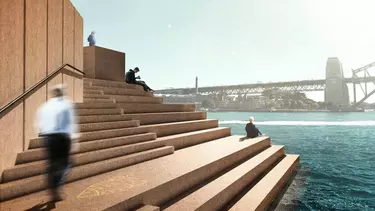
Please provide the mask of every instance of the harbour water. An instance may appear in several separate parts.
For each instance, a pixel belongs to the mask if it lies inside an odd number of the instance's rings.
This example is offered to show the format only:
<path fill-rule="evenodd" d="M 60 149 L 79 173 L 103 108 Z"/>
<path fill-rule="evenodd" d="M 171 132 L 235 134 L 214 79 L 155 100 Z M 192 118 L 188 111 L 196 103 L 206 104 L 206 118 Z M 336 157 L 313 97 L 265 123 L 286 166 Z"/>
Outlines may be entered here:
<path fill-rule="evenodd" d="M 256 125 L 265 134 L 271 137 L 272 144 L 285 146 L 286 154 L 300 154 L 301 167 L 289 189 L 281 201 L 278 209 L 289 210 L 337 210 L 360 211 L 375 210 L 375 112 L 357 113 L 257 113 L 235 112 L 213 112 L 208 114 L 208 119 L 219 119 L 220 126 L 231 127 L 233 135 L 245 135 L 244 128 L 250 116 L 254 116 Z"/>

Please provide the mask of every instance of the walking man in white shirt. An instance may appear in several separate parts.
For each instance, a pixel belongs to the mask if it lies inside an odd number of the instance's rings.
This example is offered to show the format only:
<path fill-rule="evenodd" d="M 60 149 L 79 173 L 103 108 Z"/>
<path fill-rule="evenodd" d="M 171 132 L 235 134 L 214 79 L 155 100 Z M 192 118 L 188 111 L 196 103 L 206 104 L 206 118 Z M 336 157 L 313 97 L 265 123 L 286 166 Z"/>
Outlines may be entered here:
<path fill-rule="evenodd" d="M 48 173 L 48 180 L 52 195 L 52 201 L 58 201 L 62 200 L 59 193 L 59 188 L 62 182 L 63 176 L 69 165 L 69 157 L 72 139 L 75 135 L 77 131 L 75 118 L 75 112 L 73 104 L 68 99 L 64 98 L 64 89 L 63 85 L 59 85 L 52 88 L 51 91 L 52 97 L 44 104 L 40 107 L 37 113 L 37 124 L 39 136 L 44 138 L 47 149 L 49 162 Z"/>

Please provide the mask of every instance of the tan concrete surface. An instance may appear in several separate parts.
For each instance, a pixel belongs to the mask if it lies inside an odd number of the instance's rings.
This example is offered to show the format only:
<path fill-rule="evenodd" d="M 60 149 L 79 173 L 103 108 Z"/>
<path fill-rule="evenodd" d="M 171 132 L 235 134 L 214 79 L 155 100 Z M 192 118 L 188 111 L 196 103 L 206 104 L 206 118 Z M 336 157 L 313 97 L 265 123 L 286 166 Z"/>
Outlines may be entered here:
<path fill-rule="evenodd" d="M 116 204 L 124 202 L 117 207 L 120 209 L 110 209 L 113 210 L 127 210 L 125 205 L 130 206 L 146 204 L 154 205 L 156 204 L 147 202 L 151 193 L 158 201 L 170 197 L 180 191 L 185 190 L 193 183 L 199 183 L 201 179 L 205 178 L 216 171 L 207 171 L 207 164 L 217 170 L 232 163 L 224 161 L 234 161 L 244 156 L 248 156 L 260 149 L 271 145 L 269 139 L 259 138 L 254 140 L 251 144 L 243 142 L 238 142 L 239 137 L 234 136 L 177 151 L 172 155 L 155 159 L 139 164 L 109 172 L 65 185 L 63 189 L 65 193 L 65 200 L 56 204 L 56 211 L 61 210 L 79 211 L 90 210 L 102 210 Z M 48 191 L 44 191 L 7 201 L 3 203 L 4 209 L 16 207 L 23 210 L 28 209 L 38 204 L 47 202 L 49 199 Z M 182 182 L 182 180 L 197 178 L 189 176 L 192 172 L 195 175 L 203 175 L 194 182 Z M 218 159 L 228 157 L 217 164 Z M 171 187 L 170 191 L 165 191 L 166 187 Z M 147 191 L 155 188 L 158 194 L 153 191 Z M 141 196 L 138 194 L 147 192 Z M 226 165 L 216 165 L 220 163 Z M 207 173 L 202 174 L 202 170 Z M 175 185 L 176 183 L 181 185 L 182 186 Z"/>
<path fill-rule="evenodd" d="M 230 210 L 233 211 L 240 211 L 244 210 L 253 211 L 251 210 L 262 211 L 267 209 L 267 208 L 279 192 L 283 185 L 289 180 L 291 175 L 296 168 L 299 162 L 299 155 L 288 155 L 275 167 L 263 178 L 234 205 Z"/>
<path fill-rule="evenodd" d="M 138 120 L 139 120 L 141 125 L 156 124 L 172 122 L 180 122 L 184 121 L 201 120 L 206 119 L 206 112 L 165 112 L 161 113 L 154 113 L 134 114 L 123 114 L 126 116 L 133 119 Z"/>
<path fill-rule="evenodd" d="M 63 29 L 63 0 L 48 0 L 48 73 L 51 73 L 63 64 L 62 58 L 63 36 L 62 37 Z"/>
<path fill-rule="evenodd" d="M 263 172 L 284 155 L 284 151 L 282 146 L 271 146 L 271 147 L 229 171 L 194 192 L 165 209 L 167 211 L 188 211 L 192 210 L 209 211 L 220 210 L 247 186 L 263 173 Z M 252 140 L 246 140 L 249 144 Z"/>
<path fill-rule="evenodd" d="M 84 78 L 84 84 L 85 88 L 89 88 L 87 87 L 93 88 L 106 87 L 123 88 L 136 89 L 143 90 L 143 88 L 141 86 L 132 84 L 128 84 L 123 81 L 118 82 L 120 81 L 106 80 L 89 78 Z"/>
<path fill-rule="evenodd" d="M 77 10 L 75 10 L 75 16 L 74 21 L 75 19 L 74 42 L 74 66 L 83 71 L 83 19 Z M 74 78 L 74 101 L 77 102 L 83 102 L 83 77 L 77 77 L 79 78 Z"/>
<path fill-rule="evenodd" d="M 26 10 L 26 19 L 25 50 L 25 89 L 27 89 L 34 85 L 41 80 L 47 75 L 47 0 L 25 0 Z M 45 96 L 47 92 L 44 90 Z"/>
<path fill-rule="evenodd" d="M 24 65 L 23 61 L 24 53 L 23 43 L 24 37 L 24 0 L 15 0 L 13 1 L 0 1 L 0 23 L 1 27 L 0 32 L 0 41 L 1 45 L 0 50 L 0 107 L 3 107 L 17 96 L 23 92 Z M 11 110 L 6 116 L 0 116 L 0 172 L 14 164 L 16 154 L 23 149 L 23 125 L 19 123 L 23 121 L 23 102 Z M 0 175 L 0 182 L 1 180 L 1 173 Z"/>
<path fill-rule="evenodd" d="M 108 87 L 101 87 L 94 86 L 90 87 L 85 87 L 85 92 L 89 93 L 90 92 L 97 94 L 116 95 L 120 95 L 139 96 L 153 96 L 153 93 L 144 91 L 144 90 L 124 88 Z"/>
<path fill-rule="evenodd" d="M 122 111 L 121 109 L 77 109 L 76 112 L 77 116 L 81 116 L 98 115 L 121 115 Z"/>
<path fill-rule="evenodd" d="M 94 109 L 99 108 L 105 109 L 110 108 L 116 108 L 116 104 L 112 103 L 75 103 L 75 108 L 78 109 L 92 109 L 90 108 Z"/>
<path fill-rule="evenodd" d="M 97 116 L 81 116 L 77 117 L 77 122 L 81 124 L 88 123 L 103 122 L 120 121 L 131 120 L 131 119 L 123 115 L 99 115 Z"/>
<path fill-rule="evenodd" d="M 111 96 L 106 95 L 102 94 L 94 94 L 84 93 L 83 96 L 85 98 L 90 98 L 105 99 L 111 99 Z"/>
<path fill-rule="evenodd" d="M 69 71 L 65 70 L 63 72 L 63 84 L 65 84 L 67 86 L 66 91 L 66 96 L 72 101 L 74 101 L 74 83 L 75 77 L 73 77 L 71 76 Z"/>
<path fill-rule="evenodd" d="M 75 154 L 70 157 L 73 168 L 74 167 L 105 160 L 140 152 L 157 148 L 165 146 L 163 141 L 157 140 L 151 140 L 153 141 L 148 141 L 121 146 L 104 149 L 93 151 Z M 46 173 L 48 164 L 47 160 L 43 160 L 14 166 L 13 168 L 6 169 L 3 173 L 3 181 L 8 182 L 16 180 L 34 176 Z"/>
<path fill-rule="evenodd" d="M 125 53 L 119 52 L 112 50 L 96 46 L 89 46 L 84 48 L 84 68 L 87 74 L 86 77 L 91 78 L 107 80 L 123 82 L 125 78 Z"/>
<path fill-rule="evenodd" d="M 87 98 L 83 98 L 83 102 L 86 103 L 114 103 L 115 101 L 116 100 L 110 99 L 103 99 Z"/>
<path fill-rule="evenodd" d="M 108 148 L 131 144 L 144 142 L 149 141 L 156 139 L 156 134 L 152 133 L 145 133 L 143 134 L 139 134 L 135 135 L 118 137 L 114 138 L 97 140 L 98 141 L 93 141 L 73 144 L 73 148 L 79 148 L 75 151 L 72 151 L 72 154 L 79 153 L 87 152 L 96 150 L 100 150 Z M 38 148 L 36 149 L 32 149 L 19 153 L 17 157 L 17 164 L 32 162 L 42 160 L 47 158 L 45 152 L 45 148 Z M 78 147 L 74 146 L 78 144 Z"/>
<path fill-rule="evenodd" d="M 83 71 L 83 45 L 84 47 L 83 39 L 84 41 L 83 29 L 84 25 L 83 24 L 83 19 L 77 10 L 75 10 L 74 13 L 74 26 L 75 24 L 74 31 L 74 66 L 79 69 Z"/>
<path fill-rule="evenodd" d="M 124 109 L 124 113 L 130 114 L 135 113 L 151 113 L 170 112 L 188 112 L 195 111 L 195 105 L 193 104 L 151 104 L 143 103 L 145 104 L 125 103 L 116 103 L 117 107 L 122 108 Z"/>
<path fill-rule="evenodd" d="M 35 129 L 35 122 L 36 112 L 39 107 L 46 101 L 46 93 L 47 95 L 46 85 L 34 93 L 29 97 L 25 100 L 24 111 L 24 145 L 26 148 L 29 144 L 30 139 L 31 139 L 37 136 L 37 132 Z"/>
<path fill-rule="evenodd" d="M 26 23 L 25 46 L 25 88 L 28 89 L 46 77 L 47 73 L 47 0 L 25 0 L 26 12 Z M 25 117 L 24 121 L 25 133 L 24 140 L 26 147 L 30 138 L 35 137 L 36 132 L 34 127 L 35 117 L 35 112 L 40 105 L 46 101 L 47 97 L 46 85 L 40 88 L 23 102 L 25 102 Z"/>
<path fill-rule="evenodd" d="M 75 34 L 83 33 L 83 29 L 74 31 L 74 15 L 69 17 L 69 13 L 74 12 L 74 8 L 69 0 L 16 0 L 12 1 L 0 1 L 0 41 L 1 45 L 0 54 L 0 74 L 7 77 L 0 77 L 0 107 L 8 103 L 28 88 L 34 85 L 62 64 L 64 55 L 66 61 L 75 58 L 77 62 L 82 61 L 83 57 L 74 57 L 73 47 L 75 42 L 73 38 Z M 27 148 L 29 138 L 35 136 L 35 132 L 33 126 L 36 110 L 40 104 L 44 102 L 48 96 L 47 88 L 64 81 L 61 73 L 55 77 L 25 100 L 21 107 L 17 107 L 16 118 L 18 122 L 17 126 L 13 124 L 9 117 L 1 117 L 1 124 L 6 124 L 12 126 L 12 130 L 4 131 L 0 131 L 8 134 L 1 137 L 7 137 L 22 138 L 19 140 L 12 140 L 15 145 L 18 145 L 20 141 L 23 146 L 21 150 Z M 14 150 L 9 150 L 9 154 L 4 152 L 1 156 L 1 160 L 5 162 L 3 155 L 9 156 L 11 161 L 14 157 Z M 83 96 L 73 95 L 73 90 L 68 91 L 72 98 L 78 99 Z M 64 76 L 70 86 L 73 79 Z M 76 90 L 79 89 L 79 82 L 76 81 Z M 1 165 L 9 166 L 11 164 L 7 162 Z M 77 43 L 84 41 L 77 38 Z M 24 127 L 25 131 L 18 131 Z M 74 88 L 74 83 L 69 87 Z M 65 50 L 63 56 L 63 45 Z M 15 117 L 12 113 L 8 115 Z M 14 149 L 11 145 L 9 149 Z M 62 38 L 67 34 L 68 37 Z M 25 111 L 21 110 L 24 106 Z M 63 17 L 65 13 L 67 18 Z M 79 18 L 77 24 L 79 27 Z M 81 49 L 77 48 L 77 52 Z"/>
<path fill-rule="evenodd" d="M 0 172 L 6 169 L 11 167 L 15 164 L 17 153 L 22 151 L 24 147 L 23 138 L 23 125 L 19 123 L 23 121 L 23 105 L 22 103 L 8 113 L 5 117 L 0 118 Z M 0 182 L 1 180 L 1 173 L 0 175 Z"/>
<path fill-rule="evenodd" d="M 130 120 L 126 121 L 121 121 L 109 122 L 95 123 L 81 124 L 79 125 L 80 131 L 81 132 L 95 131 L 102 130 L 115 129 L 122 128 L 135 127 L 139 126 L 139 121 L 137 120 Z"/>
<path fill-rule="evenodd" d="M 204 130 L 201 130 L 174 135 L 167 136 L 159 138 L 157 139 L 164 141 L 166 145 L 170 146 L 174 146 L 175 150 L 181 149 L 187 147 L 218 139 L 225 137 L 232 135 L 231 134 L 230 128 L 217 127 L 217 128 L 208 129 Z"/>
<path fill-rule="evenodd" d="M 59 74 L 52 78 L 47 84 L 47 91 L 46 89 L 47 95 L 47 99 L 51 98 L 51 92 L 49 91 L 51 87 L 52 87 L 58 84 L 62 84 L 63 82 L 63 75 L 64 74 L 60 73 Z"/>
<path fill-rule="evenodd" d="M 218 127 L 218 120 L 197 120 L 195 121 L 191 121 L 171 123 L 156 124 L 152 125 L 148 125 L 137 127 L 106 130 L 99 131 L 85 132 L 81 133 L 81 137 L 76 141 L 80 142 L 84 142 L 102 139 L 112 138 L 122 136 L 132 135 L 146 133 L 156 133 L 159 138 L 164 136 L 177 134 L 199 130 L 201 130 Z M 34 138 L 30 140 L 29 149 L 41 147 L 44 145 L 41 138 Z"/>
<path fill-rule="evenodd" d="M 85 88 L 85 90 L 83 92 L 84 96 L 86 94 L 97 94 L 98 95 L 103 94 L 103 91 L 98 89 L 89 89 Z"/>
<path fill-rule="evenodd" d="M 95 48 L 84 48 L 83 53 L 84 60 L 83 61 L 83 69 L 85 73 L 84 86 L 85 87 L 87 83 L 87 78 L 95 78 Z M 90 87 L 91 85 L 91 81 L 89 85 Z"/>
<path fill-rule="evenodd" d="M 111 99 L 114 99 L 116 103 L 148 103 L 159 104 L 163 103 L 163 99 L 162 97 L 158 97 L 140 96 L 130 96 L 112 95 L 107 95 L 111 97 Z"/>
<path fill-rule="evenodd" d="M 63 0 L 63 63 L 67 63 L 73 65 L 74 65 L 74 25 L 75 27 L 74 19 L 75 9 L 71 2 L 68 0 Z M 64 83 L 66 83 L 65 81 L 64 79 Z"/>
<path fill-rule="evenodd" d="M 139 127 L 139 129 L 143 129 L 143 128 L 147 129 L 148 132 L 153 132 L 157 134 L 159 138 L 160 137 L 177 134 L 189 132 L 206 129 L 219 127 L 218 126 L 218 120 L 212 120 L 207 119 L 203 120 L 199 120 L 180 122 L 164 123 L 160 124 L 144 125 Z"/>
<path fill-rule="evenodd" d="M 62 25 L 63 17 L 63 0 L 48 0 L 48 52 L 47 54 L 48 58 L 47 62 L 48 70 L 48 74 L 50 74 L 62 65 L 62 45 L 63 40 L 62 36 L 63 24 Z M 62 74 L 59 74 L 50 81 L 48 83 L 47 89 L 57 84 L 62 84 Z M 50 92 L 47 93 L 48 98 L 50 98 Z"/>
<path fill-rule="evenodd" d="M 166 145 L 175 147 L 175 149 L 179 149 L 210 141 L 221 138 L 226 137 L 231 135 L 230 128 L 217 127 L 219 128 L 215 128 L 190 132 L 186 132 L 181 134 L 166 136 L 157 139 L 163 141 Z M 98 140 L 94 141 L 82 142 L 77 143 L 79 146 L 79 152 L 83 152 L 117 146 L 126 144 L 130 144 L 140 142 L 147 140 L 151 140 L 156 138 L 156 133 L 145 133 L 147 134 L 142 134 L 118 137 Z M 45 159 L 45 155 L 42 153 L 45 148 L 38 148 L 34 149 L 31 149 L 24 152 L 18 154 L 17 159 L 17 163 L 22 163 L 44 159 Z M 31 143 L 41 143 L 41 139 Z"/>
<path fill-rule="evenodd" d="M 18 95 L 23 92 L 23 87 L 24 69 L 23 62 L 24 50 L 23 46 L 24 42 L 24 0 L 15 0 L 13 1 L 0 1 L 0 23 L 1 27 L 0 34 L 0 41 L 1 45 L 0 50 L 0 99 L 0 107 L 2 107 L 8 103 Z"/>
<path fill-rule="evenodd" d="M 133 154 L 98 162 L 85 165 L 74 168 L 72 168 L 70 173 L 66 176 L 66 182 L 71 182 L 89 177 L 100 174 L 117 169 L 136 164 L 145 161 L 153 159 L 173 153 L 173 147 L 166 146 L 159 148 Z M 0 184 L 0 192 L 2 193 L 0 196 L 0 201 L 4 201 L 12 198 L 31 193 L 47 188 L 46 175 L 37 176 L 11 182 Z"/>
<path fill-rule="evenodd" d="M 161 209 L 159 207 L 148 205 L 147 205 L 143 206 L 143 207 L 136 210 L 137 211 L 158 211 Z"/>

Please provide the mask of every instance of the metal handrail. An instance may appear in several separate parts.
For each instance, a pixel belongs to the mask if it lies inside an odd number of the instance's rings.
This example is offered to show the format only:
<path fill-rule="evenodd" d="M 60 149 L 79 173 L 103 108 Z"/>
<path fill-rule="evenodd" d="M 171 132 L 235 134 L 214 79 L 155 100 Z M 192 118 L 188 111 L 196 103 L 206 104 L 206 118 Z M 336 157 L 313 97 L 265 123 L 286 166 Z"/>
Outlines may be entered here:
<path fill-rule="evenodd" d="M 0 117 L 1 117 L 3 112 L 4 112 L 10 108 L 21 100 L 26 96 L 32 92 L 38 87 L 43 84 L 47 81 L 53 77 L 61 71 L 66 67 L 69 67 L 82 74 L 83 75 L 85 75 L 85 73 L 77 68 L 69 64 L 63 64 L 63 65 L 50 74 L 40 81 L 28 89 L 13 100 L 9 103 L 0 109 Z"/>

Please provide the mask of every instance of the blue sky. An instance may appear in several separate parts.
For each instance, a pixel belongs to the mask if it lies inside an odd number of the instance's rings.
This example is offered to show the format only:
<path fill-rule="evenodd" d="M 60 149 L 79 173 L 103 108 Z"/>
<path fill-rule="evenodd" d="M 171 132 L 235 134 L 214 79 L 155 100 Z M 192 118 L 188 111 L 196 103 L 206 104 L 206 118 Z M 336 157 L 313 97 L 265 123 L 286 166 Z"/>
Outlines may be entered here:
<path fill-rule="evenodd" d="M 339 57 L 343 64 L 346 77 L 351 76 L 351 70 L 375 61 L 375 29 L 373 21 L 375 20 L 375 0 L 282 0 L 148 0 L 71 0 L 84 19 L 84 30 L 85 40 L 92 30 L 96 31 L 97 45 L 104 47 L 126 52 L 126 70 L 138 65 L 141 69 L 140 76 L 155 89 L 174 87 L 194 87 L 195 77 L 199 76 L 199 86 L 224 85 L 276 81 L 312 79 L 323 79 L 325 75 L 325 64 L 328 57 Z M 309 93 L 312 98 L 322 100 L 323 93 Z"/>

